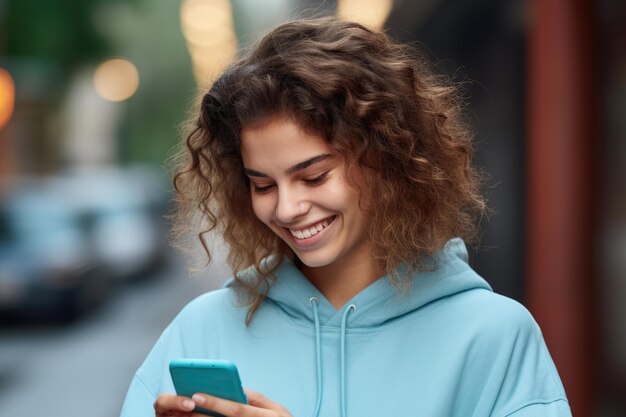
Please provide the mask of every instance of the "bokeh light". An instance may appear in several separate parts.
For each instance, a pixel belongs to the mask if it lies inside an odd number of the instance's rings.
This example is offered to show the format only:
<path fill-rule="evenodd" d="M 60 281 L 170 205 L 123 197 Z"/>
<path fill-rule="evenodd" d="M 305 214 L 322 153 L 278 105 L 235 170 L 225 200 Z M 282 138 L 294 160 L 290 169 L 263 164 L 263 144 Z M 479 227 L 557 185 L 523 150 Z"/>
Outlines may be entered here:
<path fill-rule="evenodd" d="M 129 98 L 137 91 L 139 84 L 139 74 L 137 68 L 130 62 L 124 59 L 117 58 L 108 60 L 99 65 L 94 74 L 94 87 L 97 93 L 106 100 L 118 102 L 123 101 Z"/>
<path fill-rule="evenodd" d="M 1 129 L 8 124 L 13 112 L 15 100 L 15 88 L 13 80 L 10 74 L 4 69 L 0 68 L 0 129 Z"/>
<path fill-rule="evenodd" d="M 237 40 L 234 28 L 231 3 L 227 0 L 184 0 L 181 4 L 180 12 L 181 28 L 186 41 L 191 58 L 194 73 L 197 83 L 201 87 L 206 87 L 211 84 L 213 80 L 235 57 L 237 48 Z"/>
<path fill-rule="evenodd" d="M 337 4 L 337 15 L 340 19 L 350 21 L 355 21 L 377 30 L 382 29 L 391 11 L 393 4 L 393 0 L 339 0 Z"/>

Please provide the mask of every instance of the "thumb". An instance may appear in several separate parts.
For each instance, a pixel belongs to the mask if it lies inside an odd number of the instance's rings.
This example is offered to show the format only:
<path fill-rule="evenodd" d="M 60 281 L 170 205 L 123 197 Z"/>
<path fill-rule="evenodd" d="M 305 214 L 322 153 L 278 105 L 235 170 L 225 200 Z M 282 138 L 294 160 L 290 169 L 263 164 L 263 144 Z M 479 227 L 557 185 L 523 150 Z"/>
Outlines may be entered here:
<path fill-rule="evenodd" d="M 249 405 L 261 408 L 266 409 L 283 412 L 287 410 L 281 405 L 271 400 L 260 393 L 249 389 L 244 389 L 244 390 L 248 399 Z"/>

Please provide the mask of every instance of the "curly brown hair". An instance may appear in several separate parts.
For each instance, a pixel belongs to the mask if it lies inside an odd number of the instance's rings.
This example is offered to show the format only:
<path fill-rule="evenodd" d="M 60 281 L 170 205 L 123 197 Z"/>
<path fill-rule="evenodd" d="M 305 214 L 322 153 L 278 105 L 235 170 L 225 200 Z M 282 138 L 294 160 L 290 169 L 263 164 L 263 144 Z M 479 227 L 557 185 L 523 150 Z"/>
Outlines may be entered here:
<path fill-rule="evenodd" d="M 177 192 L 176 237 L 189 232 L 190 219 L 199 211 L 204 222 L 198 236 L 210 260 L 206 235 L 213 230 L 221 232 L 230 249 L 228 261 L 234 272 L 237 286 L 247 305 L 249 322 L 265 297 L 274 270 L 283 256 L 293 257 L 292 250 L 254 215 L 251 202 L 249 181 L 244 174 L 240 148 L 242 127 L 256 126 L 278 116 L 292 120 L 305 130 L 320 136 L 347 161 L 349 170 L 359 167 L 368 185 L 360 190 L 369 218 L 369 234 L 375 259 L 398 287 L 407 287 L 411 280 L 396 273 L 398 265 L 405 263 L 407 274 L 432 267 L 432 257 L 450 238 L 459 236 L 472 243 L 477 236 L 478 220 L 487 207 L 480 193 L 481 175 L 471 164 L 472 153 L 471 134 L 464 121 L 459 89 L 447 78 L 433 74 L 426 59 L 412 48 L 395 42 L 386 35 L 353 22 L 342 22 L 328 17 L 285 23 L 273 30 L 221 75 L 203 97 L 188 127 L 185 145 L 178 156 L 178 169 L 173 181 Z M 242 279 L 238 273 L 250 266 L 256 267 L 256 280 Z M 261 261 L 271 254 L 278 254 L 269 266 Z"/>

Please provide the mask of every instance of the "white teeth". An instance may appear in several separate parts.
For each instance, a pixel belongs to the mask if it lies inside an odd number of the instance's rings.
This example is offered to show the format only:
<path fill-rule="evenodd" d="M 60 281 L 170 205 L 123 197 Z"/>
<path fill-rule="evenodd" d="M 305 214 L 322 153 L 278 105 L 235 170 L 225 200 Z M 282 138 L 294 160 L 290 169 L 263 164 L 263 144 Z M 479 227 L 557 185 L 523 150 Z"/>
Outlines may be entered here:
<path fill-rule="evenodd" d="M 298 230 L 289 229 L 293 236 L 299 239 L 304 239 L 309 238 L 317 234 L 330 224 L 329 223 L 327 218 L 321 222 L 306 229 Z"/>

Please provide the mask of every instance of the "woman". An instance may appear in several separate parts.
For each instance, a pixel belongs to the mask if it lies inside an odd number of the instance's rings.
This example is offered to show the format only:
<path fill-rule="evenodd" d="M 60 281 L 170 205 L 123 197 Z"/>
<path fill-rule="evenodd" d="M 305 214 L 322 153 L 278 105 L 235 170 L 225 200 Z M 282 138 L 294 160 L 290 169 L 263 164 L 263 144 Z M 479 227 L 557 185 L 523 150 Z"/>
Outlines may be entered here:
<path fill-rule="evenodd" d="M 485 203 L 479 193 L 479 177 L 471 164 L 471 146 L 454 89 L 429 73 L 423 59 L 383 35 L 356 24 L 317 18 L 284 24 L 267 35 L 243 58 L 227 69 L 203 98 L 192 130 L 187 138 L 185 163 L 174 179 L 180 202 L 179 222 L 183 226 L 199 210 L 206 224 L 200 240 L 211 230 L 221 231 L 230 248 L 229 262 L 236 273 L 223 289 L 202 295 L 185 307 L 162 335 L 131 383 L 122 413 L 123 417 L 162 416 L 192 416 L 196 405 L 229 416 L 570 416 L 565 392 L 535 321 L 519 303 L 493 293 L 489 285 L 467 265 L 467 253 L 462 238 L 472 240 Z M 225 359 L 236 362 L 250 402 L 242 405 L 199 393 L 190 398 L 175 395 L 168 369 L 169 361 L 176 358 Z"/>

